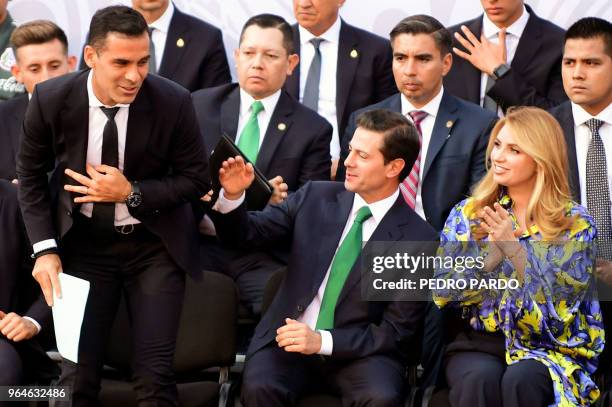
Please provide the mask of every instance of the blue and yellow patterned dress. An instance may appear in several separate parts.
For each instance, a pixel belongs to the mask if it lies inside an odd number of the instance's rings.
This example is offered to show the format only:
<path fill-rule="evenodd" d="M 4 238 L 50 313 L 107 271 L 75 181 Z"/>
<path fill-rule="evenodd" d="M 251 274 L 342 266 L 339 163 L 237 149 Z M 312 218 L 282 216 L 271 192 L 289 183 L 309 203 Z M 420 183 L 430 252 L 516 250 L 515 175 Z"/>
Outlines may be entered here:
<path fill-rule="evenodd" d="M 464 307 L 471 317 L 470 324 L 473 330 L 489 332 L 504 332 L 506 348 L 506 362 L 510 365 L 523 359 L 534 359 L 544 364 L 548 369 L 553 382 L 556 406 L 589 405 L 598 399 L 600 392 L 591 377 L 597 366 L 597 359 L 604 346 L 604 332 L 599 303 L 593 296 L 594 241 L 596 233 L 593 220 L 584 207 L 568 201 L 568 216 L 577 216 L 571 230 L 567 231 L 562 239 L 565 243 L 556 242 L 549 244 L 540 240 L 541 236 L 535 224 L 518 239 L 527 253 L 524 280 L 516 290 L 464 290 L 459 300 L 456 292 L 452 293 L 448 290 L 435 290 L 433 297 L 439 307 L 449 306 Z M 449 216 L 441 235 L 440 256 L 486 255 L 487 238 L 482 239 L 485 245 L 473 244 L 471 229 L 479 223 L 473 209 L 474 199 L 468 198 L 454 207 Z M 505 258 L 493 273 L 502 278 L 516 278 L 513 264 Z M 457 269 L 436 269 L 436 278 L 452 279 L 458 278 Z M 512 213 L 509 195 L 503 195 L 498 202 L 509 211 L 516 226 L 516 219 Z M 483 270 L 464 270 L 461 278 L 477 277 Z"/>

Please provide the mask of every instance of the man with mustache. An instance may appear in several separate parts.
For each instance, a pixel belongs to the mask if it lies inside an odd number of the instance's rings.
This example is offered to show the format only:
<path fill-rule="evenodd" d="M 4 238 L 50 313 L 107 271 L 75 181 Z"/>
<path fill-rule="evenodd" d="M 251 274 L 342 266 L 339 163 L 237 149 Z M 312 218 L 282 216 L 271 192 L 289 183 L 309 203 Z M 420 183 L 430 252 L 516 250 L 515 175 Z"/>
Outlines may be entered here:
<path fill-rule="evenodd" d="M 189 203 L 208 191 L 207 162 L 189 92 L 175 83 L 155 75 L 148 75 L 149 39 L 146 22 L 138 12 L 126 6 L 112 6 L 97 11 L 92 19 L 84 55 L 90 69 L 52 79 L 37 85 L 27 109 L 17 167 L 20 203 L 26 227 L 36 260 L 32 274 L 39 283 L 48 304 L 52 306 L 54 295 L 61 296 L 58 273 L 63 272 L 90 281 L 90 288 L 79 343 L 78 364 L 63 359 L 59 384 L 72 387 L 71 403 L 76 406 L 96 404 L 105 347 L 121 296 L 125 295 L 132 326 L 136 399 L 142 404 L 175 405 L 178 401 L 172 363 L 185 285 L 185 274 L 200 274 L 195 223 Z M 48 183 L 47 172 L 54 169 L 56 174 Z M 53 201 L 49 190 L 59 191 Z"/>

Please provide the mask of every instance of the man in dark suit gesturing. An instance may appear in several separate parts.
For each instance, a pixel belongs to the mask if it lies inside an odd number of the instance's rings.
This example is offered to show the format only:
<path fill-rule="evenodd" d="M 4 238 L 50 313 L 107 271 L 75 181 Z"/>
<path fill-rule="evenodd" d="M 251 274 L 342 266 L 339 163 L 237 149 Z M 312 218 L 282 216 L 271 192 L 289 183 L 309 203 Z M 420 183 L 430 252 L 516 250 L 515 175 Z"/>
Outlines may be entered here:
<path fill-rule="evenodd" d="M 455 37 L 454 52 L 458 56 L 445 80 L 444 85 L 451 94 L 480 105 L 492 111 L 501 113 L 511 106 L 527 105 L 548 108 L 563 102 L 567 99 L 562 86 L 560 66 L 564 30 L 552 23 L 537 16 L 529 6 L 525 5 L 523 0 L 481 0 L 484 11 L 484 15 L 449 28 Z"/>
<path fill-rule="evenodd" d="M 148 24 L 151 37 L 151 57 L 149 61 L 149 72 L 158 74 L 179 84 L 192 92 L 201 89 L 231 82 L 231 76 L 223 42 L 221 31 L 216 27 L 206 22 L 182 12 L 169 0 L 132 0 L 132 7 L 142 14 Z M 80 65 L 81 70 L 87 67 L 83 58 Z"/>
<path fill-rule="evenodd" d="M 405 201 L 424 219 L 437 230 L 441 230 L 452 207 L 467 196 L 470 189 L 485 174 L 485 151 L 491 129 L 496 119 L 495 115 L 475 105 L 452 96 L 442 86 L 443 77 L 450 71 L 453 60 L 450 50 L 452 42 L 449 32 L 433 17 L 422 15 L 408 17 L 397 24 L 390 33 L 393 52 L 393 73 L 399 94 L 394 95 L 381 102 L 355 112 L 349 121 L 343 142 L 343 158 L 349 153 L 347 142 L 355 130 L 355 117 L 363 111 L 382 108 L 401 113 L 412 120 L 421 135 L 421 152 L 408 177 L 402 181 L 401 190 Z M 428 385 L 437 380 L 442 356 L 442 340 L 444 324 L 441 320 L 441 312 L 430 302 L 425 329 L 423 359 L 422 363 L 425 369 L 424 384 Z M 339 180 L 344 178 L 344 168 L 340 167 L 338 175 Z"/>
<path fill-rule="evenodd" d="M 350 144 L 352 153 L 346 158 L 347 176 L 345 183 L 313 182 L 306 185 L 278 206 L 269 206 L 262 212 L 247 212 L 243 204 L 244 191 L 253 180 L 253 168 L 240 159 L 231 159 L 224 163 L 220 176 L 224 192 L 214 208 L 225 215 L 215 215 L 215 224 L 222 240 L 238 245 L 275 244 L 287 240 L 292 242 L 288 272 L 274 300 L 258 325 L 248 351 L 242 390 L 243 403 L 247 406 L 291 406 L 312 387 L 321 386 L 341 396 L 345 405 L 400 406 L 402 399 L 405 350 L 399 345 L 412 337 L 422 321 L 423 304 L 415 302 L 367 302 L 361 296 L 360 254 L 362 241 L 432 241 L 437 239 L 436 232 L 404 204 L 398 184 L 408 173 L 418 153 L 418 135 L 407 119 L 394 112 L 375 110 L 358 117 L 358 128 Z"/>
<path fill-rule="evenodd" d="M 239 47 L 234 53 L 239 83 L 201 90 L 192 95 L 202 135 L 208 151 L 212 152 L 223 133 L 231 137 L 271 182 L 276 190 L 269 203 L 278 204 L 286 197 L 287 191 L 294 192 L 309 180 L 329 180 L 331 163 L 329 149 L 332 132 L 332 126 L 315 112 L 303 106 L 282 89 L 286 77 L 292 73 L 300 58 L 294 53 L 291 26 L 282 18 L 268 13 L 249 18 L 242 30 Z M 264 288 L 270 274 L 285 265 L 283 259 L 268 253 L 252 251 L 238 253 L 226 251 L 220 253 L 214 240 L 204 239 L 202 252 L 203 258 L 219 260 L 211 262 L 205 261 L 205 267 L 209 265 L 232 276 L 238 284 L 241 301 L 256 314 L 259 314 Z M 206 226 L 210 221 L 206 216 L 200 229 L 206 233 L 214 233 Z"/>
<path fill-rule="evenodd" d="M 293 0 L 294 15 L 298 23 L 293 27 L 295 48 L 300 57 L 301 64 L 294 74 L 287 79 L 286 88 L 289 93 L 308 107 L 318 112 L 332 124 L 334 131 L 330 147 L 331 156 L 333 161 L 332 177 L 335 173 L 340 151 L 340 142 L 350 114 L 360 108 L 382 100 L 395 92 L 391 71 L 391 55 L 388 41 L 378 36 L 348 24 L 339 17 L 339 10 L 346 0 Z"/>
<path fill-rule="evenodd" d="M 33 275 L 41 286 L 48 304 L 53 304 L 52 290 L 60 294 L 58 274 L 63 271 L 89 281 L 91 285 L 80 337 L 78 363 L 63 360 L 60 384 L 72 387 L 72 402 L 76 405 L 90 405 L 96 402 L 105 346 L 122 292 L 126 294 L 133 334 L 135 390 L 139 402 L 173 405 L 177 402 L 176 388 L 171 367 L 184 291 L 185 273 L 199 274 L 195 224 L 189 201 L 196 199 L 208 190 L 206 158 L 189 93 L 177 84 L 155 75 L 148 76 L 149 40 L 146 22 L 139 13 L 124 5 L 100 9 L 92 19 L 84 58 L 91 69 L 50 80 L 36 87 L 26 114 L 17 166 L 20 205 L 36 259 Z M 48 186 L 47 173 L 55 167 L 56 175 Z M 51 201 L 50 189 L 60 191 L 56 201 Z"/>

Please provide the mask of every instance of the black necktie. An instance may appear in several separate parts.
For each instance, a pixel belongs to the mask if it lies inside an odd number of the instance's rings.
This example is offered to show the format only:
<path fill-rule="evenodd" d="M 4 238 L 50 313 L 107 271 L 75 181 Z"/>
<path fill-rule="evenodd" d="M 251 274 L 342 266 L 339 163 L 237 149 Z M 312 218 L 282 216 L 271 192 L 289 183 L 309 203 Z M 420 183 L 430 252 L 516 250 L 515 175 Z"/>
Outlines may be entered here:
<path fill-rule="evenodd" d="M 612 220 L 610 195 L 606 156 L 603 142 L 599 133 L 599 129 L 604 122 L 593 118 L 585 122 L 591 131 L 592 137 L 588 148 L 586 164 L 586 179 L 587 207 L 594 219 L 598 231 L 597 248 L 598 250 L 597 257 L 608 260 L 612 260 Z"/>
<path fill-rule="evenodd" d="M 315 111 L 318 111 L 319 94 L 319 88 L 321 72 L 321 60 L 320 43 L 324 40 L 320 38 L 312 38 L 310 41 L 314 48 L 315 53 L 309 69 L 305 85 L 302 103 L 307 107 Z"/>
<path fill-rule="evenodd" d="M 118 148 L 118 130 L 114 118 L 120 107 L 107 108 L 105 107 L 99 107 L 108 118 L 103 130 L 103 141 L 102 148 L 101 163 L 113 167 L 118 168 L 119 157 Z M 115 203 L 108 202 L 102 203 L 94 203 L 93 207 L 92 220 L 96 228 L 101 231 L 111 232 L 114 231 Z"/>

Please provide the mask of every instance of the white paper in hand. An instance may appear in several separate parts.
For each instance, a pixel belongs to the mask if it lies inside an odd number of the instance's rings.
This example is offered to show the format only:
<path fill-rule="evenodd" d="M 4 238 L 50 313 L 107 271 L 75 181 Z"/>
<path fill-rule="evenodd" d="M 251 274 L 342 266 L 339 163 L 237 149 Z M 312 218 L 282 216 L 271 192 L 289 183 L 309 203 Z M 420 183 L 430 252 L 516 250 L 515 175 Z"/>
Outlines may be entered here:
<path fill-rule="evenodd" d="M 61 272 L 58 276 L 61 288 L 62 298 L 58 298 L 53 290 L 54 297 L 52 311 L 53 316 L 56 340 L 59 353 L 65 358 L 75 363 L 78 363 L 78 354 L 80 334 L 90 286 L 90 282 Z"/>

